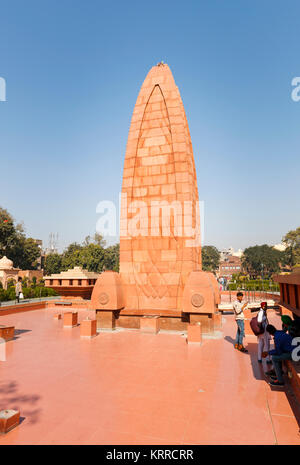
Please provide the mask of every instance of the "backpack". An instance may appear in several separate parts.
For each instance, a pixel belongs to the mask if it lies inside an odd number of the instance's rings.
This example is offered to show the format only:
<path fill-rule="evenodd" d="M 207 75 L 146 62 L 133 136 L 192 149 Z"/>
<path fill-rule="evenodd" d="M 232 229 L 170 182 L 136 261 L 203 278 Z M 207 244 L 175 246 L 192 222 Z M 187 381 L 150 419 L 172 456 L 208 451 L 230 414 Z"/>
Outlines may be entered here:
<path fill-rule="evenodd" d="M 250 322 L 250 326 L 254 334 L 257 336 L 264 333 L 264 328 L 263 328 L 261 323 L 258 322 L 258 315 L 257 315 L 253 317 Z"/>

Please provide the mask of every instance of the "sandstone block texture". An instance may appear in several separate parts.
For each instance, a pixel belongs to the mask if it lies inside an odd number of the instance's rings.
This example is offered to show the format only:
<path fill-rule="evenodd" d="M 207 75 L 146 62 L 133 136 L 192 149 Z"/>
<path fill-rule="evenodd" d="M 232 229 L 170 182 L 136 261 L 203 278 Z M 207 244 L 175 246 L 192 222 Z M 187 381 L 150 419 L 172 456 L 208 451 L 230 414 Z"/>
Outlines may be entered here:
<path fill-rule="evenodd" d="M 91 307 L 97 311 L 98 328 L 114 328 L 116 320 L 118 325 L 134 318 L 134 325 L 145 329 L 149 322 L 142 318 L 139 325 L 137 318 L 147 316 L 159 316 L 164 327 L 173 327 L 173 318 L 177 318 L 185 329 L 189 321 L 189 314 L 214 314 L 220 298 L 217 283 L 212 273 L 203 273 L 201 263 L 200 218 L 198 192 L 193 151 L 186 115 L 178 88 L 168 65 L 160 63 L 150 70 L 141 88 L 134 108 L 129 132 L 124 165 L 120 217 L 120 273 L 108 276 L 108 272 L 103 273 L 98 279 L 92 295 Z"/>
<path fill-rule="evenodd" d="M 73 327 L 77 326 L 78 322 L 78 312 L 65 312 L 63 316 L 63 325 L 66 327 Z"/>
<path fill-rule="evenodd" d="M 126 296 L 126 306 L 139 310 L 168 310 L 181 309 L 184 286 L 191 271 L 201 270 L 201 253 L 199 229 L 195 234 L 197 214 L 199 223 L 199 212 L 196 207 L 198 196 L 196 176 L 191 140 L 186 116 L 180 94 L 168 65 L 164 64 L 152 67 L 142 86 L 134 109 L 129 133 L 123 173 L 120 238 L 120 272 Z M 135 218 L 138 212 L 140 235 L 134 236 Z M 168 224 L 168 209 L 170 209 L 170 224 Z M 194 246 L 188 243 L 198 238 Z M 160 202 L 156 209 L 155 202 Z"/>

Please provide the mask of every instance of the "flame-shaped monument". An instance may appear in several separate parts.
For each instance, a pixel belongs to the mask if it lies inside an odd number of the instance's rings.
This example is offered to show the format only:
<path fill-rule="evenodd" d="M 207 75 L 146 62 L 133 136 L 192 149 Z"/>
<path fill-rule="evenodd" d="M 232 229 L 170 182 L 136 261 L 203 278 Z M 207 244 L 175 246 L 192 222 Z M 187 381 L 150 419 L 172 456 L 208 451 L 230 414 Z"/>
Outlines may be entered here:
<path fill-rule="evenodd" d="M 102 273 L 95 286 L 92 297 L 92 307 L 97 310 L 98 328 L 113 328 L 117 325 L 125 327 L 136 328 L 147 326 L 150 320 L 156 328 L 167 329 L 185 329 L 188 323 L 201 322 L 203 331 L 211 331 L 221 322 L 216 308 L 219 301 L 218 284 L 213 274 L 201 271 L 200 223 L 196 174 L 191 139 L 184 109 L 180 94 L 168 65 L 160 63 L 150 70 L 140 90 L 133 113 L 128 137 L 123 176 L 120 224 L 120 273 L 110 272 Z"/>

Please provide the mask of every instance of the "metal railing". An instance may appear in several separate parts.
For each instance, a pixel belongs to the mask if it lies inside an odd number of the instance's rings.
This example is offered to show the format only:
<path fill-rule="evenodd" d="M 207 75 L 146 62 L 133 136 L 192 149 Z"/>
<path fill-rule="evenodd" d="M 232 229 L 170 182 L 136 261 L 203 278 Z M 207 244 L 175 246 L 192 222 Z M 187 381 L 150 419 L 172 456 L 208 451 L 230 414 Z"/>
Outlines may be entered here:
<path fill-rule="evenodd" d="M 267 300 L 272 298 L 273 300 L 278 301 L 280 300 L 280 292 L 276 291 L 268 290 L 262 290 L 246 289 L 242 288 L 238 290 L 244 294 L 244 299 L 248 301 L 249 302 L 254 302 L 258 300 Z M 236 294 L 238 291 L 233 291 L 229 290 L 229 302 L 231 302 L 236 299 Z"/>

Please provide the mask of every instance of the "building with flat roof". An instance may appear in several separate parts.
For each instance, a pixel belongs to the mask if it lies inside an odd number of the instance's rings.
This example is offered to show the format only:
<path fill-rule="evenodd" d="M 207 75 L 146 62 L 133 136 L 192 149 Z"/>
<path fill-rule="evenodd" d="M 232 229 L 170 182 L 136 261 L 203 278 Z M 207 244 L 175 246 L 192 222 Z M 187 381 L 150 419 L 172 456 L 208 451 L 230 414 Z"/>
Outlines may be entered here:
<path fill-rule="evenodd" d="M 235 256 L 229 256 L 219 263 L 219 278 L 222 278 L 231 279 L 232 275 L 236 274 L 241 272 L 242 266 L 241 260 L 239 257 Z"/>
<path fill-rule="evenodd" d="M 75 298 L 90 299 L 96 281 L 100 275 L 100 273 L 90 272 L 80 267 L 77 266 L 72 269 L 67 270 L 62 272 L 58 274 L 54 274 L 44 277 L 45 285 L 47 287 L 53 288 L 60 296 L 68 298 Z"/>

